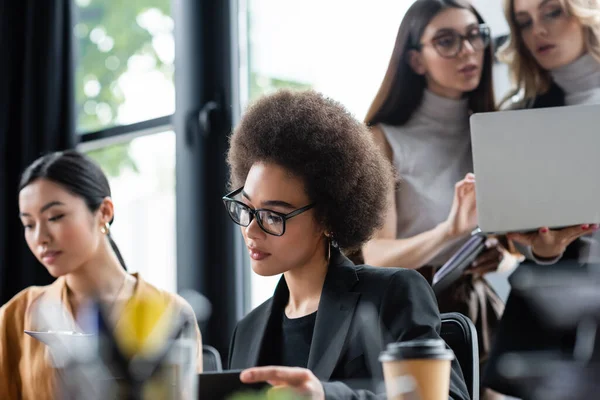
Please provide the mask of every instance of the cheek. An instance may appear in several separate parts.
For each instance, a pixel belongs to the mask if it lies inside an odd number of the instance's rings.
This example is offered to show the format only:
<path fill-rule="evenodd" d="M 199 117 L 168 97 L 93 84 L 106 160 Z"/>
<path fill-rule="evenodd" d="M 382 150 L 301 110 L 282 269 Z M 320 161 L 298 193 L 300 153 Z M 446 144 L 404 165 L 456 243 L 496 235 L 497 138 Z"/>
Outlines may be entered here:
<path fill-rule="evenodd" d="M 284 272 L 306 263 L 314 257 L 316 241 L 313 236 L 304 232 L 300 232 L 296 234 L 296 232 L 290 231 L 277 240 L 272 240 L 269 244 L 270 250 L 274 256 L 273 261 L 276 263 L 272 266 L 282 270 L 278 272 Z"/>
<path fill-rule="evenodd" d="M 97 240 L 90 228 L 87 224 L 78 222 L 66 222 L 56 227 L 56 232 L 54 233 L 54 237 L 58 245 L 63 249 L 68 251 L 73 254 L 86 254 L 96 247 L 95 243 Z"/>
<path fill-rule="evenodd" d="M 319 250 L 319 235 L 313 233 L 305 227 L 295 227 L 293 230 L 291 226 L 286 228 L 286 233 L 280 237 L 270 237 L 261 243 L 272 255 L 264 261 L 251 261 L 252 268 L 255 273 L 265 276 L 270 276 L 283 273 L 311 261 Z"/>
<path fill-rule="evenodd" d="M 575 22 L 572 22 L 565 25 L 568 25 L 564 28 L 564 32 L 562 36 L 564 39 L 565 47 L 569 49 L 574 52 L 580 52 L 585 46 L 585 42 L 584 33 L 580 25 Z"/>
<path fill-rule="evenodd" d="M 428 58 L 427 65 L 428 73 L 439 85 L 448 87 L 452 87 L 454 82 L 456 78 L 456 71 L 458 67 L 457 63 L 457 59 L 450 59 L 444 58 L 436 54 L 436 55 Z"/>
<path fill-rule="evenodd" d="M 535 54 L 535 41 L 532 33 L 530 28 L 528 31 L 521 33 L 521 39 L 526 48 L 531 54 Z"/>
<path fill-rule="evenodd" d="M 284 257 L 288 256 L 295 259 L 308 257 L 312 257 L 319 243 L 322 233 L 317 231 L 314 226 L 314 224 L 309 223 L 296 225 L 288 227 L 285 234 L 272 243 L 277 249 L 278 253 Z"/>

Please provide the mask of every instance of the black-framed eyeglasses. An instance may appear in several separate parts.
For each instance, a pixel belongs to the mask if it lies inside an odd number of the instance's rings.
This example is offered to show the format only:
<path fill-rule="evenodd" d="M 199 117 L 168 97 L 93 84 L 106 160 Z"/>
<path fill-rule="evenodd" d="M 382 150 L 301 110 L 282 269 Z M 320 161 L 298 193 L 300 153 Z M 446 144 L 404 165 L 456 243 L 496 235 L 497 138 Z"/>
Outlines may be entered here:
<path fill-rule="evenodd" d="M 276 236 L 281 236 L 285 233 L 286 227 L 286 221 L 314 207 L 315 203 L 310 204 L 286 214 L 267 209 L 253 209 L 242 202 L 233 198 L 242 192 L 243 187 L 229 193 L 222 198 L 224 204 L 232 221 L 238 225 L 245 227 L 249 226 L 255 217 L 259 226 L 265 233 Z"/>
<path fill-rule="evenodd" d="M 421 50 L 423 46 L 428 44 L 432 45 L 440 56 L 446 58 L 455 58 L 462 50 L 464 41 L 467 40 L 474 50 L 478 51 L 482 50 L 488 46 L 490 42 L 490 28 L 485 24 L 480 24 L 473 28 L 467 35 L 463 35 L 454 30 L 448 30 L 432 39 L 430 43 L 422 43 L 415 46 L 417 50 Z"/>

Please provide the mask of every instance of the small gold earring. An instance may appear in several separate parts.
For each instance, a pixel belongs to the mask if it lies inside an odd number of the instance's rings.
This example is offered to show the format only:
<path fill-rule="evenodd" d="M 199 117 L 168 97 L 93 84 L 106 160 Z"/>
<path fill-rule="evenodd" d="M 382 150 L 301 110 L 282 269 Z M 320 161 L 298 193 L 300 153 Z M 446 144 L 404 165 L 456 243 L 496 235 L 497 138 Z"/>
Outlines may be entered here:
<path fill-rule="evenodd" d="M 336 240 L 333 232 L 330 232 L 327 236 L 329 240 L 330 244 L 330 246 L 332 246 L 336 248 L 338 247 L 338 244 Z"/>
<path fill-rule="evenodd" d="M 100 228 L 101 233 L 106 234 L 106 235 L 110 234 L 110 226 L 108 222 L 106 224 Z"/>

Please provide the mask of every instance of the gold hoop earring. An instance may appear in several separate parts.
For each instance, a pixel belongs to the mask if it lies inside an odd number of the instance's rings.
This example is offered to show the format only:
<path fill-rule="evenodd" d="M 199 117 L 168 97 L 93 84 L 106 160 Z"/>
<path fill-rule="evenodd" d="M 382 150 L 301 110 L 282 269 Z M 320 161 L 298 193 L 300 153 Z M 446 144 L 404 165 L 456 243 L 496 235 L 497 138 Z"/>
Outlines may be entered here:
<path fill-rule="evenodd" d="M 327 263 L 329 263 L 331 255 L 331 246 L 330 237 L 328 233 L 324 233 L 327 243 L 326 258 Z"/>
<path fill-rule="evenodd" d="M 336 244 L 333 238 L 333 233 L 326 233 L 325 236 L 327 239 L 327 262 L 329 263 L 331 259 L 331 247 L 336 245 Z"/>
<path fill-rule="evenodd" d="M 106 224 L 100 228 L 101 233 L 108 235 L 110 234 L 110 226 L 108 222 Z"/>

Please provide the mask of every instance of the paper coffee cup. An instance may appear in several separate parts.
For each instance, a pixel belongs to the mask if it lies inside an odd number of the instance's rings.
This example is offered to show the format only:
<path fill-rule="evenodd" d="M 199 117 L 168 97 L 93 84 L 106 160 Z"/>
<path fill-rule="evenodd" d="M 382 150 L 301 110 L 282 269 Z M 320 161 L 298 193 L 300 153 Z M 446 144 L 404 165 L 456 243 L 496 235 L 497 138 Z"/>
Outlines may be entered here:
<path fill-rule="evenodd" d="M 416 398 L 423 400 L 448 400 L 451 369 L 451 361 L 455 358 L 452 350 L 448 349 L 445 342 L 440 339 L 427 339 L 388 344 L 386 349 L 380 355 L 379 359 L 382 363 L 387 396 L 391 400 L 406 400 Z"/>

